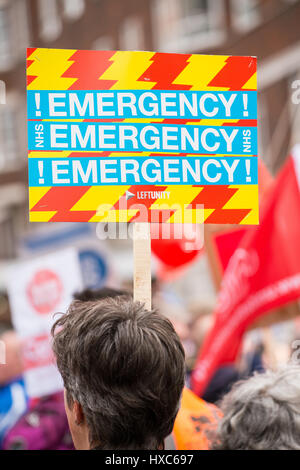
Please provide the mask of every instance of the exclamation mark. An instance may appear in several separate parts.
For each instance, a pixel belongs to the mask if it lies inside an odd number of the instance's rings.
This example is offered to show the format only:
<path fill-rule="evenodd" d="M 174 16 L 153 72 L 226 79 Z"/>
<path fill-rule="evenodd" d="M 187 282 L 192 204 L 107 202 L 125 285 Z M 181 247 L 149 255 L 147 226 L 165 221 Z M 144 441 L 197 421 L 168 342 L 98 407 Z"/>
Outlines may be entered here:
<path fill-rule="evenodd" d="M 40 105 L 40 93 L 35 93 L 35 97 L 36 111 L 36 116 L 41 116 Z"/>
<path fill-rule="evenodd" d="M 38 161 L 38 164 L 39 178 L 40 176 L 39 180 L 39 184 L 44 184 L 43 171 L 43 161 Z"/>
<path fill-rule="evenodd" d="M 246 178 L 246 182 L 251 182 L 250 169 L 251 164 L 250 159 L 246 159 L 245 162 L 246 172 L 247 176 Z"/>
<path fill-rule="evenodd" d="M 244 110 L 243 115 L 246 117 L 248 117 L 249 113 L 248 112 L 248 96 L 247 94 L 243 94 L 243 100 Z"/>

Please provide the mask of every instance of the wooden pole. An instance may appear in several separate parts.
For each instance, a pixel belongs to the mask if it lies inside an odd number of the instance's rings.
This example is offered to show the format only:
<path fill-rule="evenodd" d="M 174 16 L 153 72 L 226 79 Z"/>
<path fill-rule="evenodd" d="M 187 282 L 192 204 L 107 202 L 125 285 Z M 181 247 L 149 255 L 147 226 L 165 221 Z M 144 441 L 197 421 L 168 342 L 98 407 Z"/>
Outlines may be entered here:
<path fill-rule="evenodd" d="M 134 300 L 144 303 L 147 309 L 151 311 L 151 246 L 150 223 L 136 222 L 135 221 L 133 229 L 133 243 L 134 265 Z"/>

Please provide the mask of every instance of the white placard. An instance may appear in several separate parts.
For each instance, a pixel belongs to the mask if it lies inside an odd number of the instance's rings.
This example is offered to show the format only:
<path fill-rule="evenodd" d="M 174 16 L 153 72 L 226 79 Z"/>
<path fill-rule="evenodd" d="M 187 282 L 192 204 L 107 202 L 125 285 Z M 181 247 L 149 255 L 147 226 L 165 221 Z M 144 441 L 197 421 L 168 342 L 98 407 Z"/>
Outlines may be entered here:
<path fill-rule="evenodd" d="M 50 329 L 55 319 L 55 313 L 64 313 L 72 300 L 74 292 L 82 289 L 82 281 L 78 255 L 75 249 L 66 249 L 55 253 L 18 263 L 10 269 L 7 286 L 11 307 L 13 326 L 23 341 L 23 356 L 25 372 L 24 374 L 27 392 L 30 397 L 38 397 L 51 394 L 62 389 L 62 381 L 54 363 L 51 345 Z"/>

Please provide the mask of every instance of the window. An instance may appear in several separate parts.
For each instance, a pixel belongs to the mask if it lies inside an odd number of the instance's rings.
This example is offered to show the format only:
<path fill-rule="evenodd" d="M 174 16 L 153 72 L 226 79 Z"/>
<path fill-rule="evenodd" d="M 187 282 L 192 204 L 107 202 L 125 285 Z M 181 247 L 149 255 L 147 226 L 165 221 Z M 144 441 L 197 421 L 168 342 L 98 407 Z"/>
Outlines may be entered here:
<path fill-rule="evenodd" d="M 14 2 L 0 1 L 0 71 L 6 71 L 11 69 L 20 58 L 24 56 L 26 47 L 28 46 L 29 38 L 28 24 L 27 7 L 27 3 L 22 0 L 15 0 Z"/>
<path fill-rule="evenodd" d="M 142 22 L 140 18 L 136 16 L 132 16 L 125 19 L 122 24 L 120 30 L 120 48 L 124 50 L 142 50 L 144 47 L 144 34 L 143 29 Z"/>
<path fill-rule="evenodd" d="M 4 81 L 2 80 L 0 80 L 0 105 L 2 105 L 6 103 L 6 86 Z"/>
<path fill-rule="evenodd" d="M 58 11 L 57 0 L 39 0 L 39 8 L 40 30 L 40 34 L 43 40 L 51 42 L 58 38 L 62 31 L 62 22 Z"/>
<path fill-rule="evenodd" d="M 25 160 L 26 139 L 25 100 L 16 93 L 7 93 L 6 100 L 6 104 L 0 105 L 0 172 L 10 171 L 20 166 L 22 162 L 21 158 Z"/>
<path fill-rule="evenodd" d="M 290 77 L 289 82 L 291 96 L 289 109 L 291 128 L 291 146 L 299 144 L 300 140 L 300 70 L 294 74 Z"/>
<path fill-rule="evenodd" d="M 15 110 L 7 105 L 1 107 L 0 116 L 0 139 L 1 143 L 0 152 L 0 172 L 5 171 L 13 168 L 17 155 L 18 150 L 17 147 L 17 123 L 16 114 Z"/>
<path fill-rule="evenodd" d="M 14 61 L 12 52 L 13 50 L 13 42 L 9 9 L 6 4 L 6 6 L 0 6 L 0 68 L 2 72 L 8 69 L 12 66 Z"/>
<path fill-rule="evenodd" d="M 13 7 L 12 11 L 14 16 L 13 27 L 15 42 L 14 46 L 16 49 L 19 58 L 23 61 L 26 54 L 26 49 L 29 45 L 29 27 L 28 20 L 27 3 L 22 0 L 18 0 L 13 3 Z"/>
<path fill-rule="evenodd" d="M 208 0 L 185 0 L 182 4 L 182 17 L 181 24 L 186 34 L 190 35 L 199 32 L 207 32 L 213 23 L 210 19 L 210 11 L 209 4 Z"/>
<path fill-rule="evenodd" d="M 260 4 L 259 0 L 231 0 L 231 10 L 232 24 L 234 29 L 240 32 L 245 32 L 250 30 L 254 28 L 259 24 L 261 19 L 260 8 Z"/>
<path fill-rule="evenodd" d="M 109 36 L 101 36 L 94 41 L 91 48 L 95 50 L 114 50 L 114 46 L 113 39 Z"/>
<path fill-rule="evenodd" d="M 223 1 L 217 0 L 155 0 L 153 14 L 153 35 L 157 50 L 169 52 L 192 52 L 213 47 L 219 44 L 224 40 L 225 34 L 223 25 L 224 17 L 224 10 Z"/>
<path fill-rule="evenodd" d="M 85 9 L 85 1 L 83 0 L 63 0 L 63 16 L 67 19 L 71 21 L 75 21 L 79 19 L 83 14 Z"/>
<path fill-rule="evenodd" d="M 163 50 L 167 51 L 170 47 L 174 41 L 176 41 L 179 31 L 177 31 L 177 24 L 179 20 L 180 16 L 180 12 L 179 3 L 177 0 L 156 0 L 154 3 L 153 26 L 153 38 L 156 50 Z"/>

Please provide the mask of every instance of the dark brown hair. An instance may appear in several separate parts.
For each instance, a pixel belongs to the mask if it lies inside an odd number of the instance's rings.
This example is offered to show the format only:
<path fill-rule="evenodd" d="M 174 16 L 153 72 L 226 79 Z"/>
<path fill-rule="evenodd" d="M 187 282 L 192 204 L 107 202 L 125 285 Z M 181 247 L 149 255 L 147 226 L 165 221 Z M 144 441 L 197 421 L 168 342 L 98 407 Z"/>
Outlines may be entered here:
<path fill-rule="evenodd" d="M 179 407 L 180 398 L 184 384 L 184 352 L 179 339 L 170 321 L 155 311 L 147 311 L 141 303 L 135 302 L 128 296 L 119 297 L 87 302 L 75 301 L 71 304 L 66 314 L 61 316 L 52 327 L 53 341 L 53 348 L 69 401 L 75 400 L 81 404 L 89 428 L 91 446 L 99 446 L 103 449 L 156 449 L 171 432 Z"/>
<path fill-rule="evenodd" d="M 109 297 L 115 297 L 123 295 L 127 295 L 129 296 L 131 295 L 124 290 L 117 289 L 109 287 L 101 287 L 103 288 L 95 289 L 91 289 L 87 288 L 81 291 L 76 292 L 73 296 L 75 300 L 86 301 L 96 300 L 100 300 Z"/>

